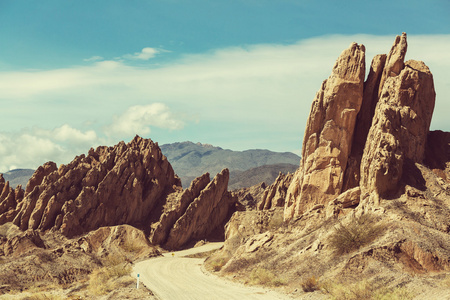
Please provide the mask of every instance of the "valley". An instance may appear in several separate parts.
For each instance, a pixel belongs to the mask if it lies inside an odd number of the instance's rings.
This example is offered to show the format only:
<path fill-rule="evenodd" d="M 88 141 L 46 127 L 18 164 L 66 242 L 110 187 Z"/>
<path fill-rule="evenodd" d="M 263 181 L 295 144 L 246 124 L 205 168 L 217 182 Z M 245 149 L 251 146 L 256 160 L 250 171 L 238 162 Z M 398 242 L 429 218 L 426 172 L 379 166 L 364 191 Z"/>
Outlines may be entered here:
<path fill-rule="evenodd" d="M 312 103 L 303 141 L 301 158 L 291 153 L 277 153 L 264 150 L 232 151 L 213 146 L 188 142 L 163 145 L 137 135 L 130 142 L 93 148 L 58 167 L 54 162 L 47 162 L 35 171 L 25 186 L 16 187 L 0 175 L 0 299 L 27 299 L 28 295 L 75 299 L 292 299 L 450 299 L 450 132 L 429 131 L 436 97 L 432 73 L 423 61 L 406 60 L 407 34 L 396 36 L 389 53 L 374 56 L 366 79 L 366 50 L 364 45 L 353 43 L 339 55 L 328 78 L 321 85 Z M 138 290 L 134 286 L 136 274 L 142 274 L 143 285 Z M 232 173 L 242 178 L 239 183 L 232 180 Z M 200 252 L 212 250 L 204 258 Z"/>

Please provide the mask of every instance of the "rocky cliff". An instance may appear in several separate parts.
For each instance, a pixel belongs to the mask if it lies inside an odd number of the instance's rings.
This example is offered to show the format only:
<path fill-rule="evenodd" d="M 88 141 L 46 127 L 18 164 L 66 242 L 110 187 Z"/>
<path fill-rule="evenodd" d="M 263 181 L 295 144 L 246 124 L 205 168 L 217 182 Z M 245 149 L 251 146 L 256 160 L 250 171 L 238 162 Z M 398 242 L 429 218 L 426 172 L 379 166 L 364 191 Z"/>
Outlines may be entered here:
<path fill-rule="evenodd" d="M 21 230 L 58 231 L 67 237 L 73 237 L 106 226 L 129 224 L 150 232 L 152 228 L 163 227 L 151 233 L 155 243 L 161 244 L 169 238 L 171 248 L 180 247 L 192 239 L 203 239 L 216 230 L 219 224 L 223 224 L 234 210 L 234 201 L 227 191 L 229 171 L 224 169 L 210 184 L 209 174 L 200 177 L 192 187 L 183 192 L 179 178 L 175 174 L 170 164 L 157 145 L 150 140 L 136 136 L 129 144 L 122 142 L 113 147 L 102 146 L 95 149 L 90 149 L 87 155 L 78 156 L 70 164 L 57 167 L 55 163 L 49 162 L 38 168 L 30 179 L 24 191 L 20 186 L 13 190 L 6 181 L 0 176 L 0 224 L 11 222 L 18 226 Z M 194 210 L 195 222 L 185 212 Z M 215 221 L 210 225 L 210 218 Z M 194 208 L 188 208 L 192 204 Z"/>
<path fill-rule="evenodd" d="M 373 59 L 367 80 L 364 83 L 365 65 L 365 47 L 354 43 L 340 55 L 336 62 L 331 75 L 322 85 L 313 102 L 310 114 L 307 122 L 303 144 L 301 164 L 293 179 L 286 196 L 285 219 L 289 220 L 300 215 L 318 205 L 325 205 L 333 201 L 342 193 L 349 189 L 360 188 L 361 192 L 353 191 L 352 195 L 360 195 L 361 201 L 369 198 L 376 202 L 380 195 L 386 197 L 392 196 L 398 189 L 405 164 L 412 165 L 423 161 L 425 148 L 435 100 L 435 94 L 432 74 L 423 62 L 413 61 L 404 62 L 407 47 L 406 34 L 397 37 L 388 55 L 378 55 Z"/>
<path fill-rule="evenodd" d="M 404 298 L 409 299 L 444 299 L 450 295 L 449 277 L 450 263 L 450 133 L 439 131 L 428 132 L 436 98 L 432 74 L 423 62 L 411 60 L 404 62 L 407 47 L 406 34 L 397 36 L 389 54 L 374 56 L 367 79 L 363 83 L 364 69 L 364 46 L 352 43 L 337 60 L 331 75 L 322 85 L 313 102 L 306 127 L 300 167 L 288 181 L 280 177 L 261 194 L 261 189 L 257 189 L 259 211 L 239 211 L 233 215 L 226 227 L 225 247 L 208 260 L 210 265 L 222 264 L 220 274 L 247 282 L 259 272 L 272 276 L 269 283 L 274 285 L 284 282 L 285 289 L 304 299 L 322 299 L 329 296 L 338 299 Z M 277 215 L 283 193 L 285 193 L 284 219 Z M 254 199 L 253 195 L 242 193 L 242 197 Z M 303 295 L 314 290 L 316 295 Z"/>
<path fill-rule="evenodd" d="M 312 104 L 304 135 L 300 171 L 296 173 L 287 194 L 285 212 L 286 219 L 290 219 L 301 214 L 317 204 L 326 204 L 341 193 L 344 182 L 344 175 L 350 153 L 357 116 L 359 112 L 363 98 L 363 91 L 365 71 L 365 46 L 353 43 L 348 49 L 344 50 L 336 62 L 329 78 L 324 81 Z"/>

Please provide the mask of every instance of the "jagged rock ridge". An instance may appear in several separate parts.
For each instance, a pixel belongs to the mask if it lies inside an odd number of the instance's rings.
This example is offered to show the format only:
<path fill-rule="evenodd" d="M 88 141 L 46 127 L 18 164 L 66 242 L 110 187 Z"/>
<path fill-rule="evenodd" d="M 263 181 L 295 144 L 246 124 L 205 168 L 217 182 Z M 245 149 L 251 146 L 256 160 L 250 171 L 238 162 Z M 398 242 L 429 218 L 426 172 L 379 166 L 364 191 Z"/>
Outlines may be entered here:
<path fill-rule="evenodd" d="M 59 231 L 67 237 L 73 237 L 106 226 L 129 224 L 150 231 L 153 222 L 158 222 L 165 214 L 165 207 L 173 205 L 178 207 L 178 215 L 169 222 L 161 222 L 166 225 L 163 233 L 159 232 L 154 242 L 160 243 L 165 242 L 169 236 L 177 235 L 179 241 L 170 243 L 172 248 L 180 247 L 192 239 L 200 239 L 217 230 L 217 226 L 212 226 L 207 222 L 211 207 L 221 212 L 214 214 L 216 225 L 223 223 L 234 210 L 234 199 L 226 192 L 229 174 L 228 170 L 224 170 L 209 184 L 209 173 L 198 180 L 203 182 L 192 189 L 182 192 L 180 180 L 175 174 L 170 164 L 157 145 L 150 140 L 136 136 L 129 144 L 122 142 L 113 147 L 102 146 L 95 149 L 90 149 L 87 155 L 78 156 L 70 164 L 57 167 L 55 163 L 49 162 L 38 168 L 30 179 L 25 190 L 19 186 L 14 190 L 0 176 L 0 225 L 11 221 L 22 230 Z M 190 222 L 183 221 L 192 201 L 199 206 L 196 221 L 199 228 L 192 230 Z M 171 232 L 172 226 L 174 231 L 183 232 L 176 234 Z"/>

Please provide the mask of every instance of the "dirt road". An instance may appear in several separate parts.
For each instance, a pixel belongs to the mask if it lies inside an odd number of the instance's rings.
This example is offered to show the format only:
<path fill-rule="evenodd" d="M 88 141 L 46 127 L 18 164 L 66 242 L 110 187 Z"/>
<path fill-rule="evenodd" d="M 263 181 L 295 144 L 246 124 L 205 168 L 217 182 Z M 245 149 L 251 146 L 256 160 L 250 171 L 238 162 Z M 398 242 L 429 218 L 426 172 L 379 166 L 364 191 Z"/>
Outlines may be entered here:
<path fill-rule="evenodd" d="M 263 300 L 292 299 L 287 296 L 260 288 L 250 287 L 228 281 L 211 274 L 202 272 L 201 267 L 204 259 L 197 259 L 182 257 L 190 254 L 203 252 L 220 248 L 223 243 L 210 243 L 200 247 L 172 253 L 167 253 L 162 257 L 155 258 L 140 262 L 136 264 L 133 271 L 135 276 L 140 273 L 140 279 L 149 289 L 153 291 L 158 298 L 164 300 L 199 299 L 203 300 L 208 299 L 225 299 L 230 300 L 259 299 Z"/>

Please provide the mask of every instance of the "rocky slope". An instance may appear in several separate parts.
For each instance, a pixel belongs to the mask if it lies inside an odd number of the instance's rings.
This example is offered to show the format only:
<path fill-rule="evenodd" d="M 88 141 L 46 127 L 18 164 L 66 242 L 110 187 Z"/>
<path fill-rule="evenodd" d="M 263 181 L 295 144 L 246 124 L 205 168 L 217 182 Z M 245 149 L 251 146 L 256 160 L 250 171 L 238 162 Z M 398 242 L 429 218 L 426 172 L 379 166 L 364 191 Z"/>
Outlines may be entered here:
<path fill-rule="evenodd" d="M 261 189 L 252 188 L 258 197 L 259 211 L 238 211 L 226 226 L 226 240 L 224 249 L 209 260 L 211 264 L 223 263 L 221 273 L 246 282 L 263 271 L 273 277 L 268 282 L 284 282 L 284 289 L 301 298 L 312 299 L 332 296 L 338 299 L 371 299 L 377 294 L 392 299 L 403 293 L 404 299 L 447 299 L 450 294 L 450 132 L 428 132 L 435 100 L 432 74 L 424 63 L 412 60 L 404 62 L 407 45 L 405 33 L 397 37 L 388 55 L 377 55 L 373 60 L 368 77 L 364 83 L 364 46 L 353 43 L 337 60 L 331 75 L 322 85 L 313 102 L 305 133 L 300 168 L 286 181 L 281 177 L 261 195 Z M 316 291 L 313 296 L 306 296 L 304 292 Z M 283 201 L 284 194 L 284 208 L 277 208 Z M 248 189 L 247 200 L 253 196 Z"/>
<path fill-rule="evenodd" d="M 24 232 L 11 223 L 0 225 L 0 263 L 1 267 L 0 278 L 0 298 L 13 299 L 90 299 L 104 297 L 108 299 L 153 299 L 149 294 L 148 290 L 137 290 L 135 280 L 125 270 L 131 270 L 130 262 L 139 259 L 154 257 L 161 254 L 156 248 L 150 245 L 143 232 L 133 227 L 126 225 L 100 228 L 76 239 L 69 239 L 57 233 L 43 235 L 38 231 L 30 229 Z M 111 276 L 103 276 L 99 282 L 97 275 L 107 271 Z"/>

